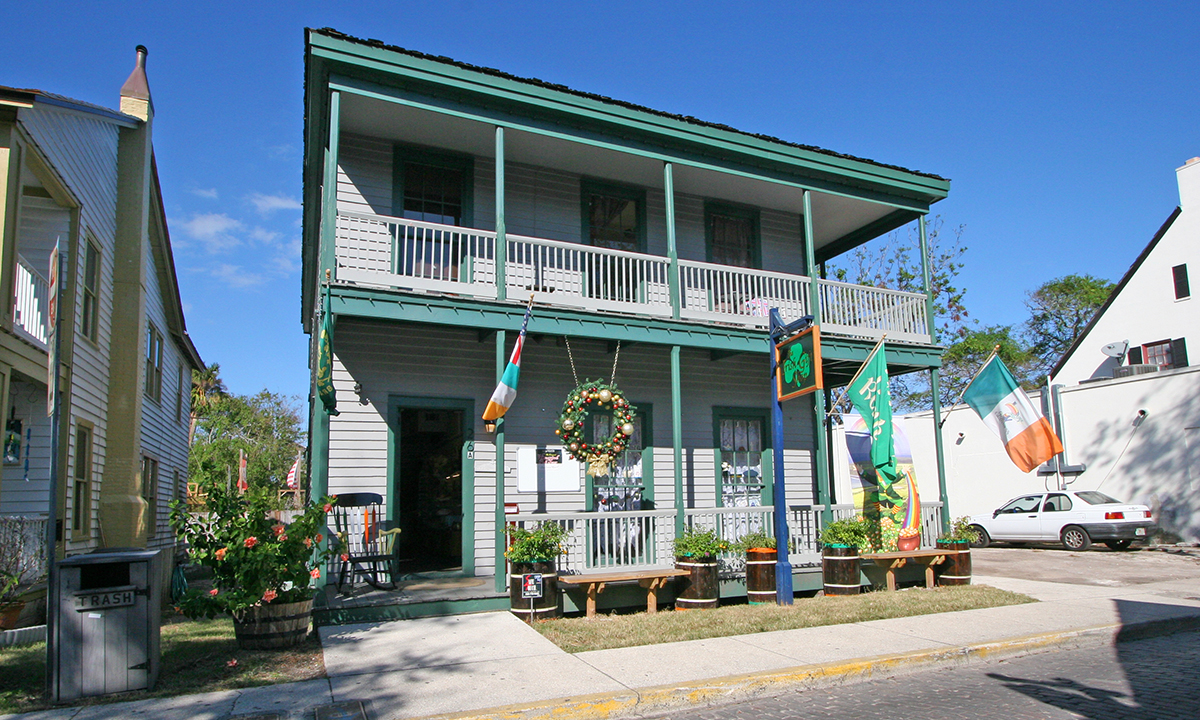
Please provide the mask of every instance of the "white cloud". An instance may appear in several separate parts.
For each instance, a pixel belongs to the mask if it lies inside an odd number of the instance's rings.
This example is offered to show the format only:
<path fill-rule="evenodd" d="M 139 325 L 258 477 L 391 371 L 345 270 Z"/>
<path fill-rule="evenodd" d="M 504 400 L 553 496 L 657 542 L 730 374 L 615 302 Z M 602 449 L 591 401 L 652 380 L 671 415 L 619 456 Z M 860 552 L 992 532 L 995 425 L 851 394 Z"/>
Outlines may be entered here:
<path fill-rule="evenodd" d="M 256 226 L 251 231 L 250 235 L 251 239 L 263 244 L 276 245 L 278 240 L 282 237 L 280 233 Z"/>
<path fill-rule="evenodd" d="M 260 214 L 267 215 L 279 210 L 298 210 L 302 208 L 301 203 L 293 198 L 282 195 L 266 195 L 259 193 L 254 193 L 248 198 Z"/>
<path fill-rule="evenodd" d="M 262 275 L 245 271 L 241 266 L 229 264 L 221 264 L 211 269 L 211 274 L 216 278 L 235 288 L 247 288 L 263 284 L 266 280 Z"/>
<path fill-rule="evenodd" d="M 197 188 L 190 191 L 195 195 L 203 198 L 216 200 L 218 197 L 218 191 L 214 188 L 205 189 Z"/>
<path fill-rule="evenodd" d="M 274 158 L 285 158 L 293 156 L 296 148 L 291 144 L 281 144 L 277 145 L 269 146 L 266 148 L 269 155 Z"/>
<path fill-rule="evenodd" d="M 185 234 L 192 238 L 201 242 L 209 253 L 218 253 L 227 251 L 241 244 L 241 240 L 232 233 L 245 227 L 241 222 L 222 213 L 205 213 L 194 215 L 190 220 L 183 222 L 180 226 Z"/>

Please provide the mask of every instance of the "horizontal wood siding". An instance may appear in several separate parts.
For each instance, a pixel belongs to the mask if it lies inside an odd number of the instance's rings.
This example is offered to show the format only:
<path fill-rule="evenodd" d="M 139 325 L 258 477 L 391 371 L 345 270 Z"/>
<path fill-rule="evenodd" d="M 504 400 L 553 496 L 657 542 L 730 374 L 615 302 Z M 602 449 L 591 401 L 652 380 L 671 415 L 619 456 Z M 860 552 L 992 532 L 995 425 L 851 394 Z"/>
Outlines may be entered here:
<path fill-rule="evenodd" d="M 480 340 L 475 330 L 340 318 L 336 329 L 334 375 L 341 414 L 330 419 L 330 492 L 369 491 L 389 495 L 387 406 L 391 395 L 474 400 L 475 406 L 475 520 L 476 566 L 480 574 L 490 574 L 496 469 L 493 438 L 484 432 L 479 416 L 495 386 L 495 340 Z M 684 350 L 682 354 L 684 474 L 685 501 L 688 507 L 713 507 L 716 503 L 716 480 L 713 444 L 713 416 L 715 407 L 770 408 L 766 353 L 712 361 L 706 351 Z M 506 464 L 505 501 L 517 503 L 521 512 L 573 512 L 587 508 L 583 477 L 576 492 L 519 493 L 516 472 L 518 446 L 559 443 L 554 431 L 565 396 L 575 385 L 566 347 L 555 337 L 530 336 L 525 343 L 517 402 L 506 416 Z M 660 509 L 674 506 L 669 348 L 655 345 L 629 345 L 621 348 L 616 380 L 633 404 L 652 405 L 655 502 Z M 812 440 L 810 400 L 800 399 L 785 404 L 785 466 L 790 504 L 812 502 L 811 448 Z M 610 377 L 614 357 L 603 342 L 577 338 L 570 341 L 580 380 Z M 359 404 L 353 392 L 354 383 L 361 383 L 368 404 Z M 506 357 L 515 338 L 509 332 L 505 349 Z"/>
<path fill-rule="evenodd" d="M 82 320 L 80 313 L 76 312 L 74 355 L 71 370 L 71 415 L 68 437 L 72 438 L 67 474 L 71 474 L 75 465 L 73 441 L 76 424 L 80 419 L 93 425 L 93 484 L 88 537 L 72 537 L 69 549 L 74 552 L 98 546 L 99 532 L 98 519 L 100 487 L 104 477 L 110 359 L 109 352 L 113 306 L 113 264 L 117 193 L 117 159 L 120 129 L 109 122 L 80 113 L 37 104 L 34 108 L 20 111 L 20 123 L 79 202 L 80 232 L 79 243 L 90 236 L 100 252 L 100 288 L 98 302 L 97 343 L 84 339 L 78 334 Z M 28 393 L 40 394 L 41 400 L 28 405 L 36 426 L 46 425 L 46 446 L 40 449 L 35 445 L 36 457 L 48 473 L 48 425 L 45 421 L 45 385 L 36 383 L 28 386 Z M 77 293 L 73 300 L 77 309 L 81 306 L 82 263 L 78 263 L 76 275 L 67 285 L 67 291 Z M 0 498 L 0 511 L 9 512 L 11 468 L 5 468 L 6 487 Z M 74 512 L 72 488 L 68 488 L 68 520 Z M 45 488 L 41 488 L 40 512 L 45 512 Z M 31 461 L 31 484 L 37 463 Z"/>
<path fill-rule="evenodd" d="M 22 421 L 22 435 L 20 461 L 12 464 L 4 463 L 2 470 L 3 485 L 0 495 L 3 499 L 2 513 L 8 514 L 45 515 L 47 511 L 47 502 L 49 487 L 50 422 L 46 414 L 46 386 L 13 379 L 10 386 L 10 410 L 15 408 L 15 416 Z"/>

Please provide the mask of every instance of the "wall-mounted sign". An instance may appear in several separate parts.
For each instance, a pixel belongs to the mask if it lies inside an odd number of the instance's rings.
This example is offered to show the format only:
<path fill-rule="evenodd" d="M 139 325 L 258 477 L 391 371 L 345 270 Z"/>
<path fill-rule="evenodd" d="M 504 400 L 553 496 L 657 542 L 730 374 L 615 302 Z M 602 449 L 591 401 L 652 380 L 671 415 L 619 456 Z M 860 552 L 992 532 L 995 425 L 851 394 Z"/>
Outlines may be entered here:
<path fill-rule="evenodd" d="M 822 367 L 820 349 L 819 328 L 815 325 L 802 332 L 778 344 L 776 348 L 777 358 L 777 373 L 778 399 L 782 402 L 823 388 Z"/>
<path fill-rule="evenodd" d="M 523 445 L 517 447 L 517 478 L 518 492 L 524 493 L 545 492 L 578 492 L 581 488 L 582 463 L 571 459 L 562 445 Z"/>

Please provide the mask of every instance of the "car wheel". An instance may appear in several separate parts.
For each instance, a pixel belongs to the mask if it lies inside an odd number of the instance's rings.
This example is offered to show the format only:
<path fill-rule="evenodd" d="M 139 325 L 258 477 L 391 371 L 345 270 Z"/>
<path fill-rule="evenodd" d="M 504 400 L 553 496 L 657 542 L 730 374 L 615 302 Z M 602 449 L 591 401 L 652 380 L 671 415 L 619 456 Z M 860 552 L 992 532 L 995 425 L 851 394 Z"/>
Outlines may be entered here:
<path fill-rule="evenodd" d="M 1068 550 L 1086 550 L 1091 544 L 1090 538 L 1085 530 L 1078 526 L 1070 525 L 1062 529 L 1061 536 L 1061 542 Z"/>
<path fill-rule="evenodd" d="M 1122 540 L 1110 540 L 1103 543 L 1112 550 L 1117 551 L 1121 551 L 1125 550 L 1131 546 L 1133 540 L 1126 539 Z"/>
<path fill-rule="evenodd" d="M 977 539 L 969 544 L 973 548 L 986 548 L 990 545 L 991 540 L 986 530 L 981 525 L 971 525 L 969 529 L 976 533 Z"/>

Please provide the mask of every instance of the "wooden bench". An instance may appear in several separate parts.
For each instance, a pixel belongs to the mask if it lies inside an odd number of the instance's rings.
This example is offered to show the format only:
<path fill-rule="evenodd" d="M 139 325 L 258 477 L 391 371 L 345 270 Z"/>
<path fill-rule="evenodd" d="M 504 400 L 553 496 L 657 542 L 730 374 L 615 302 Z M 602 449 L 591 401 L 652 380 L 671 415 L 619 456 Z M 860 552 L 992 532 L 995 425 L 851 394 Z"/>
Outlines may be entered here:
<path fill-rule="evenodd" d="M 910 561 L 925 565 L 925 582 L 927 588 L 932 588 L 934 584 L 934 566 L 942 564 L 948 556 L 956 555 L 964 551 L 935 548 L 909 551 L 867 554 L 862 555 L 863 560 L 872 561 L 878 566 L 886 569 L 887 590 L 892 591 L 896 590 L 895 570 L 906 565 Z"/>
<path fill-rule="evenodd" d="M 674 568 L 661 568 L 633 571 L 623 571 L 576 575 L 559 575 L 558 582 L 561 586 L 585 588 L 587 594 L 586 611 L 587 617 L 594 617 L 596 613 L 596 598 L 609 585 L 635 583 L 647 590 L 647 613 L 657 613 L 657 591 L 672 578 L 689 575 L 691 571 Z"/>

